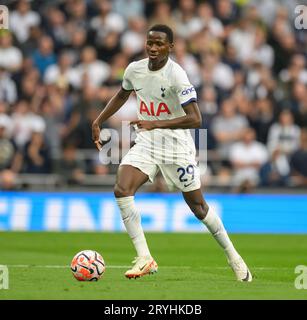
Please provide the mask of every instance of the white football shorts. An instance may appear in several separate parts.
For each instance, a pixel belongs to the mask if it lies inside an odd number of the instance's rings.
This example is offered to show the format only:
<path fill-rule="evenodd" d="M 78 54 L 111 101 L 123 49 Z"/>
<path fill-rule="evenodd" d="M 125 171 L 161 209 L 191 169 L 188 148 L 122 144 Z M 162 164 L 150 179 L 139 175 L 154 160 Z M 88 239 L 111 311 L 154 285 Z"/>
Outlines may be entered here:
<path fill-rule="evenodd" d="M 147 175 L 152 183 L 155 177 L 159 170 L 160 170 L 170 191 L 178 189 L 183 192 L 187 192 L 199 189 L 201 186 L 199 168 L 195 159 L 195 150 L 187 148 L 187 152 L 184 154 L 167 154 L 167 156 L 157 153 L 153 154 L 149 149 L 137 144 L 135 144 L 123 158 L 120 165 L 130 165 L 137 168 Z"/>

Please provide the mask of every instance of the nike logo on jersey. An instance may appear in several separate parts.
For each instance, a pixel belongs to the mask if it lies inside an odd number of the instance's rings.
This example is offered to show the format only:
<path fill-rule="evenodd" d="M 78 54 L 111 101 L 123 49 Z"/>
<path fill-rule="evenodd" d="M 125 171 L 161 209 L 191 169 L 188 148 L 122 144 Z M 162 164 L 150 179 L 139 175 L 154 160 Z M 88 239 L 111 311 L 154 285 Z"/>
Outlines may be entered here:
<path fill-rule="evenodd" d="M 184 187 L 187 187 L 191 185 L 192 183 L 193 185 L 193 180 L 192 182 L 188 184 L 184 184 Z"/>
<path fill-rule="evenodd" d="M 135 89 L 136 92 L 142 90 L 144 88 L 138 88 L 140 89 Z"/>

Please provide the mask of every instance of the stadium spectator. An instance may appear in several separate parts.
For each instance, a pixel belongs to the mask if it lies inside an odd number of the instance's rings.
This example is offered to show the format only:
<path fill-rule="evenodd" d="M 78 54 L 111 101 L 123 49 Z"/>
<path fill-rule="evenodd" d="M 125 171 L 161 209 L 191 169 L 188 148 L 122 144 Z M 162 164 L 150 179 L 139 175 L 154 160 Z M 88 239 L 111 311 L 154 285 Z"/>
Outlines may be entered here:
<path fill-rule="evenodd" d="M 229 66 L 233 71 L 233 72 L 242 71 L 242 64 L 238 61 L 237 56 L 236 48 L 233 46 L 228 42 L 225 47 L 225 50 L 223 58 L 223 62 Z M 245 83 L 245 79 L 243 77 L 243 83 Z"/>
<path fill-rule="evenodd" d="M 153 11 L 150 16 L 148 24 L 150 26 L 152 26 L 156 24 L 165 24 L 172 28 L 172 30 L 176 31 L 176 22 L 173 17 L 170 3 L 167 1 L 156 1 L 154 6 Z"/>
<path fill-rule="evenodd" d="M 16 189 L 17 187 L 17 175 L 11 170 L 5 169 L 7 170 L 0 171 L 0 190 L 7 191 L 11 191 Z"/>
<path fill-rule="evenodd" d="M 38 13 L 31 10 L 31 5 L 29 1 L 25 0 L 19 0 L 17 4 L 16 10 L 13 11 L 10 16 L 10 28 L 14 33 L 19 43 L 21 44 L 28 40 L 30 28 L 33 26 L 36 26 L 40 24 L 41 18 Z"/>
<path fill-rule="evenodd" d="M 297 81 L 293 83 L 291 93 L 289 99 L 284 100 L 282 104 L 283 108 L 288 108 L 294 113 L 298 113 L 303 106 L 305 105 L 306 101 L 307 89 L 305 84 L 301 82 Z"/>
<path fill-rule="evenodd" d="M 230 151 L 230 160 L 235 171 L 233 179 L 234 183 L 240 190 L 244 191 L 248 191 L 259 183 L 259 170 L 262 165 L 267 161 L 268 155 L 267 151 L 266 146 L 255 140 L 256 137 L 254 129 L 250 128 L 246 128 L 243 135 L 242 140 L 238 142 L 231 146 Z"/>
<path fill-rule="evenodd" d="M 209 3 L 205 2 L 199 4 L 198 9 L 198 14 L 202 22 L 202 28 L 207 28 L 212 36 L 219 38 L 223 38 L 224 34 L 224 29 L 223 25 L 219 19 L 215 17 L 214 18 L 213 9 Z"/>
<path fill-rule="evenodd" d="M 15 152 L 17 148 L 14 142 L 9 139 L 8 136 L 8 131 L 11 125 L 11 120 L 9 116 L 5 114 L 0 114 L 0 147 L 1 151 L 0 164 L 0 170 L 6 169 L 7 168 L 11 166 L 12 160 L 14 156 Z"/>
<path fill-rule="evenodd" d="M 94 47 L 88 46 L 82 50 L 81 57 L 81 61 L 73 70 L 74 73 L 72 79 L 72 83 L 75 88 L 80 89 L 85 83 L 89 83 L 92 86 L 97 88 L 109 77 L 110 71 L 110 67 L 104 62 L 97 59 L 97 53 Z"/>
<path fill-rule="evenodd" d="M 12 45 L 13 41 L 11 33 L 9 32 L 2 31 L 0 34 L 0 67 L 4 68 L 8 71 L 13 73 L 18 71 L 21 67 L 22 63 L 22 55 L 21 50 L 14 46 Z"/>
<path fill-rule="evenodd" d="M 94 34 L 95 43 L 99 46 L 102 46 L 106 36 L 110 32 L 116 32 L 120 34 L 124 31 L 125 27 L 125 22 L 122 16 L 116 13 L 111 11 L 113 6 L 109 0 L 100 0 L 98 4 L 99 15 L 93 18 L 90 22 L 90 27 Z"/>
<path fill-rule="evenodd" d="M 292 26 L 289 21 L 288 12 L 285 7 L 280 6 L 277 10 L 268 41 L 268 43 L 273 47 L 275 59 L 273 68 L 274 74 L 279 74 L 279 72 L 287 67 L 291 60 L 291 58 L 297 51 L 295 38 L 293 32 Z"/>
<path fill-rule="evenodd" d="M 295 123 L 300 127 L 307 127 L 307 95 L 306 95 L 303 101 L 300 103 L 299 108 L 295 114 Z"/>
<path fill-rule="evenodd" d="M 234 104 L 232 100 L 228 99 L 223 101 L 221 108 L 220 114 L 215 117 L 212 122 L 212 132 L 215 139 L 217 143 L 217 148 L 219 153 L 222 158 L 228 160 L 229 156 L 230 149 L 234 143 L 242 139 L 246 128 L 248 125 L 248 121 L 244 116 L 237 114 L 235 108 Z"/>
<path fill-rule="evenodd" d="M 82 88 L 82 94 L 80 99 L 74 103 L 72 107 L 71 114 L 62 132 L 62 137 L 66 140 L 74 140 L 76 144 L 79 148 L 93 148 L 93 145 L 87 140 L 82 137 L 87 136 L 91 133 L 90 132 L 91 125 L 89 123 L 89 114 L 96 111 L 95 115 L 96 115 L 101 105 L 101 104 L 98 98 L 98 93 L 97 89 L 89 85 L 87 85 Z"/>
<path fill-rule="evenodd" d="M 56 53 L 57 52 L 63 48 L 63 47 L 68 45 L 71 39 L 71 33 L 75 32 L 76 28 L 72 31 L 70 31 L 68 27 L 65 22 L 65 16 L 63 12 L 57 8 L 55 7 L 50 7 L 52 8 L 48 8 L 48 14 L 46 14 L 47 22 L 46 30 L 47 34 L 51 37 L 54 43 L 55 49 Z"/>
<path fill-rule="evenodd" d="M 174 11 L 173 17 L 175 21 L 175 28 L 177 35 L 185 39 L 187 39 L 202 29 L 202 23 L 201 18 L 197 16 L 196 11 L 196 4 L 195 0 L 180 0 L 179 3 L 178 9 Z"/>
<path fill-rule="evenodd" d="M 89 22 L 87 18 L 87 5 L 85 1 L 81 0 L 67 0 L 69 1 L 65 1 L 65 9 L 66 13 L 68 16 L 67 28 L 70 33 L 73 33 L 75 29 L 83 29 L 88 30 L 89 28 Z"/>
<path fill-rule="evenodd" d="M 294 120 L 291 111 L 287 110 L 283 110 L 279 116 L 279 122 L 273 124 L 270 128 L 268 135 L 268 148 L 271 153 L 278 149 L 285 155 L 288 156 L 298 149 L 299 144 L 300 128 L 294 124 Z"/>
<path fill-rule="evenodd" d="M 17 91 L 15 82 L 11 79 L 8 72 L 1 66 L 0 67 L 0 101 L 8 102 L 8 103 L 12 104 L 16 102 L 17 98 Z"/>
<path fill-rule="evenodd" d="M 252 108 L 252 103 L 250 99 L 249 99 L 246 91 L 242 88 L 238 86 L 238 87 L 233 89 L 231 97 L 235 105 L 237 112 L 242 115 L 247 117 L 248 118 Z"/>
<path fill-rule="evenodd" d="M 253 105 L 250 113 L 249 114 L 249 121 L 252 127 L 256 130 L 257 136 L 257 140 L 262 143 L 267 144 L 268 133 L 270 128 L 274 122 L 275 118 L 275 112 L 273 102 L 268 98 L 257 99 L 257 100 L 253 101 Z"/>
<path fill-rule="evenodd" d="M 12 121 L 10 117 L 5 114 L 0 114 L 0 151 L 1 149 L 0 156 L 0 172 L 4 170 L 10 170 L 15 172 L 19 171 L 21 166 L 20 155 L 18 148 L 14 141 L 10 137 Z"/>
<path fill-rule="evenodd" d="M 73 34 L 70 35 L 70 40 L 69 44 L 65 50 L 71 55 L 73 65 L 77 64 L 81 59 L 81 55 L 82 51 L 86 45 L 87 43 L 87 32 L 83 29 L 75 29 Z"/>
<path fill-rule="evenodd" d="M 9 104 L 6 102 L 0 99 L 0 115 L 5 115 L 5 117 L 9 117 L 8 112 L 9 114 Z"/>
<path fill-rule="evenodd" d="M 274 52 L 270 45 L 269 46 L 266 42 L 266 33 L 263 27 L 257 27 L 255 31 L 254 38 L 253 49 L 251 55 L 247 59 L 246 63 L 260 63 L 270 68 L 273 66 L 274 60 Z"/>
<path fill-rule="evenodd" d="M 217 101 L 217 93 L 216 89 L 212 86 L 205 86 L 201 89 L 199 102 L 198 104 L 202 117 L 202 119 L 203 127 L 207 129 L 207 148 L 211 150 L 214 149 L 215 145 L 215 140 L 212 134 L 212 130 L 211 125 L 212 125 L 212 121 L 218 112 L 219 108 Z"/>
<path fill-rule="evenodd" d="M 47 68 L 51 65 L 55 63 L 56 63 L 56 57 L 53 51 L 53 43 L 52 39 L 48 36 L 43 36 L 40 40 L 38 49 L 34 52 L 32 58 L 35 66 L 39 71 L 41 77 L 43 78 L 44 75 Z"/>
<path fill-rule="evenodd" d="M 234 74 L 232 69 L 226 64 L 221 61 L 221 50 L 220 43 L 210 49 L 207 53 L 204 54 L 202 58 L 203 64 L 202 70 L 204 81 L 205 83 L 207 78 L 211 79 L 212 83 L 225 93 L 227 95 L 234 85 Z"/>
<path fill-rule="evenodd" d="M 37 91 L 36 91 L 38 87 L 40 84 L 40 75 L 38 69 L 29 66 L 29 70 L 28 68 L 26 72 L 24 72 L 21 79 L 21 83 L 19 83 L 19 100 L 27 100 L 29 103 L 35 96 Z"/>
<path fill-rule="evenodd" d="M 60 125 L 66 126 L 71 116 L 72 111 L 74 104 L 79 98 L 78 94 L 74 95 L 69 93 L 69 87 L 63 86 L 59 86 L 51 85 L 47 87 L 47 91 L 45 96 L 51 103 L 51 107 L 55 111 L 54 115 L 55 115 Z"/>
<path fill-rule="evenodd" d="M 276 14 L 280 6 L 284 7 L 290 15 L 294 15 L 294 11 L 295 7 L 301 3 L 300 1 L 296 0 L 290 0 L 292 1 L 284 0 L 251 0 L 250 5 L 257 7 L 257 9 L 263 21 L 267 26 L 271 28 L 274 22 L 275 17 L 276 19 Z"/>
<path fill-rule="evenodd" d="M 76 147 L 74 143 L 67 141 L 63 147 L 63 157 L 59 160 L 57 168 L 57 173 L 60 174 L 63 183 L 72 184 L 77 184 L 81 183 L 84 179 L 85 169 L 85 163 L 77 158 L 77 151 Z"/>
<path fill-rule="evenodd" d="M 44 82 L 47 84 L 54 84 L 60 87 L 66 87 L 72 84 L 73 82 L 74 73 L 72 67 L 72 59 L 70 54 L 66 52 L 63 52 L 59 55 L 58 62 L 54 64 L 47 67 L 44 77 Z"/>
<path fill-rule="evenodd" d="M 307 159 L 307 130 L 306 128 L 301 132 L 300 139 L 300 145 L 299 149 L 295 152 L 294 153 L 291 158 L 291 165 L 293 177 L 293 181 L 294 185 L 298 186 L 302 186 L 306 187 L 307 185 L 307 165 L 306 167 Z"/>
<path fill-rule="evenodd" d="M 254 63 L 250 68 L 247 74 L 247 84 L 249 91 L 250 97 L 256 99 L 260 99 L 268 97 L 274 97 L 274 91 L 276 87 L 276 83 L 271 72 L 271 70 L 262 64 L 258 63 Z"/>
<path fill-rule="evenodd" d="M 281 155 L 281 151 L 277 148 L 271 155 L 268 162 L 263 165 L 260 170 L 260 184 L 263 186 L 273 186 L 277 187 L 286 186 L 289 182 L 290 170 L 290 166 L 286 158 Z"/>
<path fill-rule="evenodd" d="M 230 45 L 235 49 L 237 58 L 242 64 L 246 64 L 252 55 L 254 47 L 255 27 L 251 21 L 246 18 L 248 17 L 242 17 L 239 21 L 237 27 L 233 29 L 229 36 L 228 40 Z M 241 44 L 244 43 L 244 46 Z"/>
<path fill-rule="evenodd" d="M 218 112 L 219 108 L 217 101 L 217 93 L 216 89 L 212 86 L 204 86 L 201 91 L 200 98 L 199 107 L 204 121 L 208 120 L 209 117 L 210 119 L 211 121 Z"/>
<path fill-rule="evenodd" d="M 108 63 L 110 63 L 116 55 L 121 53 L 120 35 L 117 32 L 111 31 L 106 36 L 102 45 L 98 47 L 98 58 Z"/>
<path fill-rule="evenodd" d="M 144 30 L 146 29 L 146 20 L 141 17 L 133 17 L 129 18 L 128 23 L 129 29 L 127 30 L 122 34 L 120 42 L 123 53 L 130 57 L 134 56 L 141 53 L 144 50 L 145 36 Z"/>
<path fill-rule="evenodd" d="M 292 154 L 294 152 L 298 149 L 299 145 L 300 128 L 294 124 L 293 115 L 289 110 L 283 110 L 279 116 L 279 123 L 274 123 L 270 128 L 268 135 L 268 149 L 274 162 L 279 166 L 279 170 L 283 170 L 283 174 L 284 178 L 287 178 L 289 171 L 289 161 Z"/>
<path fill-rule="evenodd" d="M 224 27 L 224 37 L 228 37 L 231 32 L 233 29 L 233 27 L 237 21 L 240 16 L 240 14 L 238 6 L 233 2 L 229 0 L 219 0 L 215 2 L 215 6 L 216 16 L 222 23 Z"/>
<path fill-rule="evenodd" d="M 30 174 L 44 174 L 51 173 L 51 164 L 50 151 L 48 147 L 45 142 L 43 133 L 39 131 L 32 131 L 31 137 L 29 141 L 25 145 L 23 153 L 24 167 L 24 172 Z"/>
<path fill-rule="evenodd" d="M 122 17 L 125 18 L 126 22 L 128 22 L 131 18 L 135 18 L 138 17 L 142 19 L 144 15 L 144 1 L 140 0 L 113 0 L 112 3 L 113 8 L 114 12 L 115 12 Z"/>
<path fill-rule="evenodd" d="M 20 48 L 26 58 L 24 59 L 27 59 L 32 56 L 33 52 L 37 49 L 39 42 L 43 35 L 43 30 L 39 27 L 41 26 L 31 26 L 29 32 L 29 36 L 27 40 L 23 43 L 20 46 Z"/>
<path fill-rule="evenodd" d="M 76 145 L 80 150 L 83 149 L 88 149 L 86 150 L 94 149 L 93 145 L 90 141 L 83 138 L 85 136 L 89 136 L 91 132 L 91 125 L 93 120 L 98 116 L 99 112 L 99 110 L 102 110 L 95 107 L 90 107 L 92 108 L 88 108 L 84 118 L 79 123 L 77 127 L 76 128 L 75 137 L 76 141 Z"/>
<path fill-rule="evenodd" d="M 306 59 L 304 55 L 299 53 L 292 56 L 289 66 L 281 71 L 279 75 L 280 80 L 286 85 L 290 85 L 293 83 L 298 82 L 296 81 L 301 82 L 305 84 L 307 84 L 307 74 L 306 63 Z"/>
<path fill-rule="evenodd" d="M 62 121 L 63 117 L 61 108 L 54 108 L 54 100 L 49 98 L 45 98 L 42 102 L 41 107 L 41 114 L 46 124 L 46 128 L 45 133 L 46 142 L 50 149 L 50 154 L 52 158 L 58 158 L 61 154 L 61 135 Z"/>
<path fill-rule="evenodd" d="M 101 102 L 102 104 L 107 103 L 108 99 L 110 99 L 117 91 L 122 81 L 122 77 L 124 72 L 125 66 L 127 66 L 128 61 L 128 57 L 122 53 L 118 53 L 120 54 L 115 55 L 112 60 L 110 66 L 111 66 L 110 70 L 110 74 L 108 78 L 104 83 L 102 87 L 98 90 L 98 98 Z"/>
<path fill-rule="evenodd" d="M 122 78 L 125 68 L 125 66 L 127 66 L 129 60 L 127 56 L 123 53 L 119 53 L 115 55 L 114 55 L 111 61 L 110 62 L 110 74 L 108 78 L 104 83 L 104 84 L 103 88 L 107 88 L 108 89 L 104 92 L 100 94 L 100 99 L 103 101 L 107 101 L 108 97 L 110 97 L 110 92 L 115 92 L 121 84 L 122 80 Z"/>
<path fill-rule="evenodd" d="M 32 131 L 43 132 L 45 131 L 45 123 L 42 117 L 35 113 L 30 110 L 30 106 L 28 102 L 24 100 L 20 100 L 16 105 L 12 114 L 12 122 L 13 134 L 14 140 L 18 147 L 21 148 L 29 141 L 32 133 Z"/>
<path fill-rule="evenodd" d="M 188 76 L 190 80 L 191 78 L 191 83 L 198 89 L 201 85 L 201 76 L 198 62 L 194 56 L 188 52 L 187 47 L 186 41 L 182 38 L 177 38 L 176 41 L 176 45 L 173 51 L 172 58 L 172 59 L 178 63 L 184 68 Z"/>

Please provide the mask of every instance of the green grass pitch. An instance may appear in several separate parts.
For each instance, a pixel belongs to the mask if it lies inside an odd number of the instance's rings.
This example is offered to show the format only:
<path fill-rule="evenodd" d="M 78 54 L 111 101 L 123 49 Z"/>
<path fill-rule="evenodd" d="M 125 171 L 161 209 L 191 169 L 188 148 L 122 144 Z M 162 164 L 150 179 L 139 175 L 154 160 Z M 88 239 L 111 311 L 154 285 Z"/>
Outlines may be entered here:
<path fill-rule="evenodd" d="M 224 254 L 209 234 L 178 234 L 148 233 L 147 238 L 152 253 L 159 265 L 159 272 L 154 275 L 128 280 L 123 275 L 134 256 L 134 251 L 127 234 L 123 233 L 46 233 L 0 232 L 0 264 L 9 266 L 9 290 L 0 290 L 0 299 L 162 299 L 307 299 L 307 291 L 294 289 L 295 271 L 296 265 L 307 264 L 307 235 L 231 235 L 233 242 L 250 267 L 255 279 L 252 283 L 242 283 L 235 281 L 232 271 L 228 268 Z M 103 255 L 107 268 L 103 278 L 97 282 L 79 282 L 74 279 L 68 266 L 74 254 L 84 249 L 95 249 Z"/>

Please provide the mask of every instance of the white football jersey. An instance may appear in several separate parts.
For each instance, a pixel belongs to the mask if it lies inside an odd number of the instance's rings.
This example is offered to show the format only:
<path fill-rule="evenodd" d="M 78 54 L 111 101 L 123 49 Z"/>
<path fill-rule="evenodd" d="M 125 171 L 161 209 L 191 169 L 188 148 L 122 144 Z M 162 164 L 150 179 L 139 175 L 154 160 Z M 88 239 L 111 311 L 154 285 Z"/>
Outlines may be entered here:
<path fill-rule="evenodd" d="M 186 72 L 176 63 L 169 58 L 165 66 L 156 71 L 151 71 L 148 67 L 148 58 L 139 61 L 130 63 L 125 71 L 122 84 L 123 90 L 134 90 L 137 96 L 137 115 L 140 120 L 163 120 L 181 117 L 185 115 L 184 107 L 191 102 L 197 102 L 197 97 L 195 89 L 188 79 Z M 148 131 L 137 131 L 136 143 L 142 145 L 146 148 L 154 148 L 155 155 L 160 154 L 162 158 L 164 154 L 176 153 L 177 155 L 189 153 L 190 155 L 195 153 L 195 146 L 189 129 L 155 129 Z"/>

